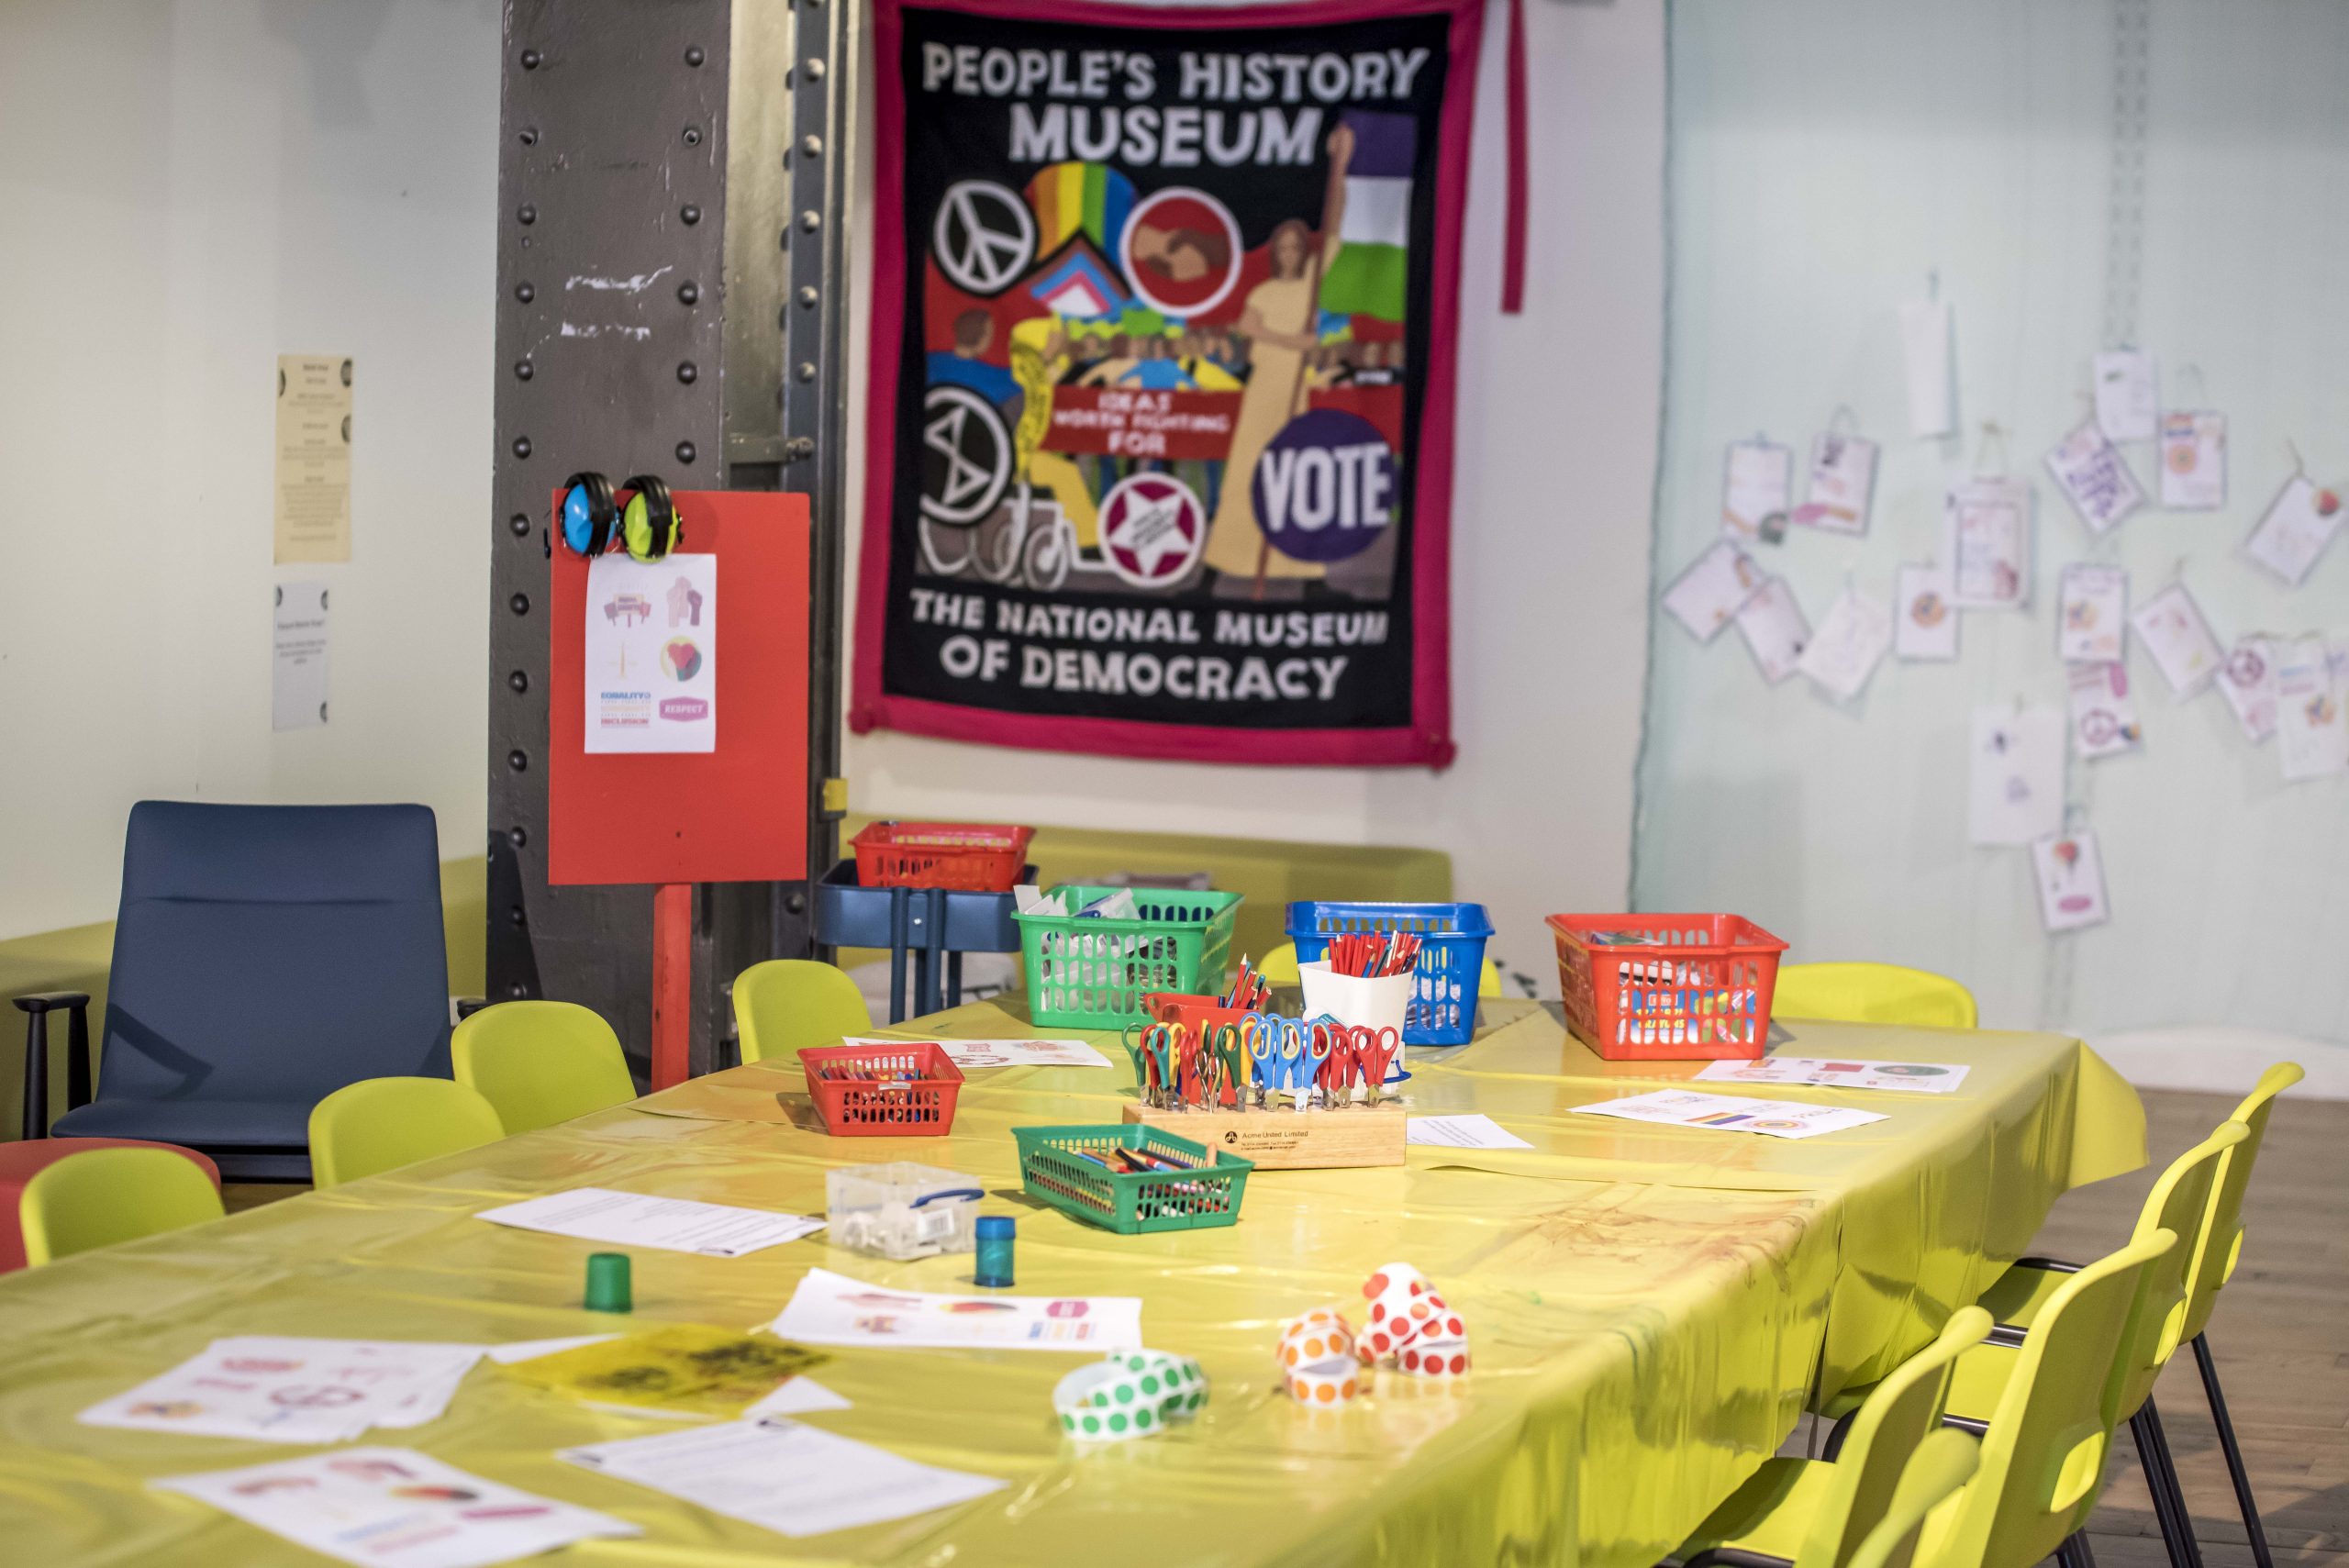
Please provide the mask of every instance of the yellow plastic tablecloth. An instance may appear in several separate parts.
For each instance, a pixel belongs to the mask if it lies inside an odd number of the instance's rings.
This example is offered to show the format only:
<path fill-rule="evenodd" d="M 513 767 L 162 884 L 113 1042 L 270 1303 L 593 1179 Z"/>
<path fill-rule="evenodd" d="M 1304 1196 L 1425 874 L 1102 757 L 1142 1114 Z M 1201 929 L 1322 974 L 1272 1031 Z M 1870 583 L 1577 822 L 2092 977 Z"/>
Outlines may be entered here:
<path fill-rule="evenodd" d="M 1124 1238 L 1086 1227 L 1019 1195 L 1012 1127 L 1116 1119 L 1130 1078 L 1114 1036 L 1029 1029 L 1013 1004 L 974 1004 L 926 1022 L 938 1034 L 1091 1038 L 1117 1067 L 974 1072 L 950 1138 L 838 1140 L 796 1127 L 716 1118 L 745 1102 L 799 1104 L 796 1067 L 742 1067 L 625 1107 L 236 1218 L 0 1280 L 0 1536 L 25 1564 L 316 1562 L 320 1559 L 192 1502 L 142 1489 L 146 1478 L 289 1458 L 299 1449 L 77 1426 L 73 1414 L 235 1332 L 498 1342 L 611 1329 L 615 1321 L 577 1309 L 586 1243 L 478 1222 L 477 1209 L 582 1184 L 821 1214 L 827 1166 L 907 1158 L 974 1174 L 1019 1222 L 1017 1289 L 1026 1295 L 1141 1295 L 1147 1341 L 1199 1359 L 1213 1388 L 1201 1419 L 1151 1440 L 1091 1450 L 1063 1440 L 1050 1413 L 1050 1386 L 1082 1358 L 1062 1353 L 838 1350 L 818 1376 L 854 1405 L 814 1422 L 924 1462 L 1005 1477 L 1010 1487 L 965 1507 L 794 1542 L 559 1462 L 557 1448 L 668 1429 L 669 1423 L 573 1407 L 479 1368 L 439 1422 L 366 1440 L 415 1446 L 478 1474 L 640 1521 L 643 1540 L 573 1546 L 560 1562 L 672 1563 L 1310 1565 L 1651 1564 L 1783 1439 L 1808 1401 L 1896 1362 L 2026 1244 L 2059 1192 L 2143 1162 L 2143 1111 L 2132 1091 L 2083 1045 L 2062 1036 L 1791 1023 L 1778 1052 L 1967 1063 L 1963 1091 L 1947 1095 L 1741 1089 L 1865 1106 L 1888 1120 L 1800 1142 L 1567 1116 L 1569 1107 L 1692 1076 L 1700 1064 L 1598 1062 L 1531 1003 L 1490 1003 L 1474 1044 L 1410 1053 L 1417 1109 L 1485 1112 L 1536 1147 L 1509 1153 L 1415 1147 L 1405 1168 L 1257 1173 L 1234 1228 Z M 1317 1304 L 1347 1304 L 1376 1264 L 1415 1262 L 1469 1319 L 1475 1371 L 1449 1385 L 1382 1375 L 1371 1398 L 1341 1412 L 1297 1408 L 1279 1390 L 1270 1356 L 1278 1319 Z M 896 1264 L 830 1248 L 820 1236 L 735 1260 L 636 1253 L 636 1321 L 766 1322 L 811 1265 L 902 1288 L 967 1290 L 967 1255 Z"/>

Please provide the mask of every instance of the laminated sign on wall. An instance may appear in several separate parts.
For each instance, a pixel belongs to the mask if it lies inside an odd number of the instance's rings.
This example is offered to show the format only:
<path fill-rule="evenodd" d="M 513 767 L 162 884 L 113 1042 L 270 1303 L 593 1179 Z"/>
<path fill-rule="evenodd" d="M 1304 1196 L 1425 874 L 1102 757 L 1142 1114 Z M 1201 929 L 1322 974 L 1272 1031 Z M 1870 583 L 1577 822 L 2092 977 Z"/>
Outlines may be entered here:
<path fill-rule="evenodd" d="M 584 749 L 590 753 L 712 751 L 717 744 L 717 556 L 673 554 L 652 562 L 615 555 L 598 557 L 588 565 L 584 694 L 586 706 Z"/>
<path fill-rule="evenodd" d="M 1115 6 L 1072 0 L 878 0 L 874 276 L 867 502 L 850 724 L 1064 751 L 1292 763 L 1447 763 L 1451 759 L 1447 650 L 1449 519 L 1460 232 L 1481 0 L 1364 0 L 1243 9 Z"/>

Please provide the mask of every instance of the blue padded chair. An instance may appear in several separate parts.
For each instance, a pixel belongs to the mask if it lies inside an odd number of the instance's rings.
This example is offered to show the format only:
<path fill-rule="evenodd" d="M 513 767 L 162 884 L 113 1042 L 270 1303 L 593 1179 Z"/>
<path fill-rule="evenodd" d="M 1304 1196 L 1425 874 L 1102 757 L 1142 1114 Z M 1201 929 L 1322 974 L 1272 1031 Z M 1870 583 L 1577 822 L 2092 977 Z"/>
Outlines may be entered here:
<path fill-rule="evenodd" d="M 228 1179 L 308 1179 L 307 1123 L 312 1106 L 328 1095 L 360 1079 L 451 1075 L 449 1006 L 436 820 L 421 805 L 279 806 L 144 801 L 130 811 L 95 1099 L 60 1117 L 54 1134 L 150 1139 L 203 1151 Z M 45 1106 L 45 1062 L 28 1056 L 27 1106 Z M 86 1062 L 70 1062 L 71 1099 L 89 1082 Z"/>

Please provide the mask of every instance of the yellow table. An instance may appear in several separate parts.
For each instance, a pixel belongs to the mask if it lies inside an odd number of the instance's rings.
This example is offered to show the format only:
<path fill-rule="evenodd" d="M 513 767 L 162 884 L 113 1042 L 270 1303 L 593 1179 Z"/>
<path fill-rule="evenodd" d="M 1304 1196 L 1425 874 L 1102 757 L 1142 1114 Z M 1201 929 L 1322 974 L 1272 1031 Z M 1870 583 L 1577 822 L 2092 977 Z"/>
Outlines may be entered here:
<path fill-rule="evenodd" d="M 1808 1400 L 1887 1364 L 1927 1339 L 1942 1314 L 2022 1249 L 2058 1192 L 2143 1162 L 2143 1113 L 2131 1091 L 2083 1046 L 2064 1037 L 1795 1024 L 1781 1051 L 1969 1063 L 1960 1095 L 1798 1095 L 1864 1104 L 1891 1119 L 1800 1143 L 1564 1115 L 1571 1106 L 1692 1075 L 1698 1063 L 1602 1063 L 1530 1003 L 1491 1003 L 1475 1044 L 1412 1054 L 1420 1109 L 1485 1111 L 1537 1147 L 1512 1154 L 1418 1148 L 1401 1169 L 1257 1173 L 1237 1227 L 1123 1239 L 1083 1226 L 1019 1195 L 1011 1127 L 1115 1118 L 1130 1078 L 1112 1036 L 1095 1036 L 1117 1069 L 1010 1069 L 973 1074 L 950 1139 L 835 1140 L 790 1127 L 704 1118 L 742 1100 L 796 1095 L 796 1068 L 745 1067 L 609 1112 L 228 1220 L 0 1280 L 0 1534 L 20 1562 L 261 1564 L 319 1560 L 194 1504 L 140 1489 L 143 1478 L 288 1457 L 281 1447 L 78 1427 L 73 1413 L 235 1332 L 498 1342 L 610 1329 L 575 1307 L 586 1244 L 477 1222 L 476 1209 L 583 1184 L 819 1213 L 828 1165 L 907 1157 L 974 1173 L 1020 1222 L 1018 1289 L 1026 1294 L 1141 1295 L 1149 1343 L 1199 1358 L 1213 1382 L 1202 1419 L 1159 1438 L 1093 1451 L 1064 1443 L 1050 1417 L 1049 1387 L 1076 1359 L 1058 1353 L 841 1350 L 818 1377 L 855 1404 L 816 1423 L 926 1462 L 1007 1477 L 1012 1487 L 963 1508 L 793 1542 L 555 1461 L 558 1447 L 662 1429 L 666 1424 L 568 1406 L 477 1370 L 439 1423 L 369 1440 L 410 1444 L 484 1476 L 639 1520 L 644 1540 L 575 1546 L 565 1561 L 670 1563 L 1352 1565 L 1650 1564 L 1782 1439 Z M 1313 1305 L 1345 1304 L 1376 1264 L 1414 1262 L 1469 1318 L 1475 1372 L 1448 1386 L 1381 1376 L 1373 1397 L 1346 1411 L 1300 1410 L 1278 1391 L 1270 1358 L 1276 1320 Z M 966 1290 L 967 1256 L 895 1264 L 832 1250 L 819 1237 L 732 1261 L 639 1252 L 636 1321 L 764 1322 L 811 1265 L 912 1289 Z M 990 1002 L 928 1020 L 932 1031 L 976 1037 L 1033 1033 L 1014 1011 Z"/>

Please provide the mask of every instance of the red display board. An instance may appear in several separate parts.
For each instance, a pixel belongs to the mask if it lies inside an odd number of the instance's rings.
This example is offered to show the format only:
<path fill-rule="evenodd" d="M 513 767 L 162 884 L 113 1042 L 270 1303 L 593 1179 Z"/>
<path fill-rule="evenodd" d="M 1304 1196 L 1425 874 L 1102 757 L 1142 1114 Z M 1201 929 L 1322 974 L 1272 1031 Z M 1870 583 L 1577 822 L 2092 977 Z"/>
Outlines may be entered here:
<path fill-rule="evenodd" d="M 557 546 L 551 563 L 548 863 L 550 884 L 683 884 L 733 881 L 794 881 L 807 878 L 809 520 L 807 496 L 768 492 L 677 492 L 674 500 L 685 528 L 678 553 L 718 555 L 717 734 L 714 752 L 590 755 L 584 751 L 586 560 Z"/>

